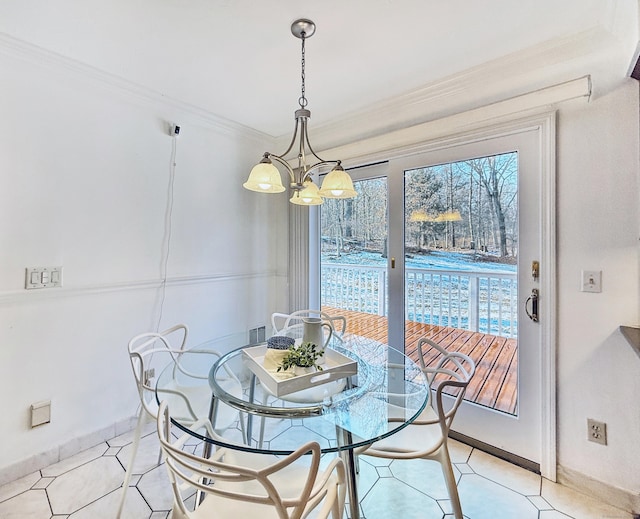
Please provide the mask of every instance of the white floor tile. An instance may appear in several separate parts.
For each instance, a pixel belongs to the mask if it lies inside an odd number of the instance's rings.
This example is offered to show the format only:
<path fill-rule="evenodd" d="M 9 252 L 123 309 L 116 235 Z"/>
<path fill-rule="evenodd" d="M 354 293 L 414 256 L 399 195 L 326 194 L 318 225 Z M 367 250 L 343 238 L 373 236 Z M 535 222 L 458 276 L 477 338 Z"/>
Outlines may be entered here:
<path fill-rule="evenodd" d="M 445 485 L 444 478 L 440 464 L 434 461 L 428 460 L 417 459 L 415 460 L 394 460 L 390 466 L 393 476 L 400 481 L 419 490 L 437 500 L 444 499 L 449 499 L 449 495 Z M 461 476 L 454 466 L 454 473 L 457 479 Z"/>
<path fill-rule="evenodd" d="M 473 448 L 467 445 L 462 443 L 455 440 L 449 439 L 448 444 L 450 457 L 453 463 L 467 463 L 471 455 Z"/>
<path fill-rule="evenodd" d="M 0 503 L 0 517 L 4 519 L 50 519 L 51 515 L 51 511 L 45 490 L 30 490 L 4 502 Z"/>
<path fill-rule="evenodd" d="M 168 510 L 172 508 L 173 496 L 168 474 L 167 469 L 163 464 L 144 474 L 141 478 L 137 486 L 138 489 L 146 501 L 151 506 L 152 510 Z"/>
<path fill-rule="evenodd" d="M 95 501 L 69 516 L 69 519 L 113 519 L 116 515 L 117 510 L 121 499 L 121 491 L 118 489 Z M 134 488 L 130 488 L 127 494 L 124 508 L 121 519 L 140 519 L 149 517 L 152 512 L 151 510 L 138 491 Z"/>
<path fill-rule="evenodd" d="M 443 511 L 435 500 L 393 478 L 382 478 L 377 481 L 372 490 L 361 501 L 363 509 L 367 519 L 403 519 L 441 518 Z"/>
<path fill-rule="evenodd" d="M 604 504 L 589 496 L 582 494 L 562 485 L 559 485 L 543 479 L 542 492 L 542 496 L 557 510 L 565 514 L 578 519 L 633 519 L 632 515 L 614 507 Z"/>
<path fill-rule="evenodd" d="M 99 458 L 107 451 L 108 447 L 106 443 L 102 443 L 89 449 L 83 451 L 75 455 L 49 466 L 41 471 L 43 477 L 56 477 L 91 461 Z"/>
<path fill-rule="evenodd" d="M 528 498 L 537 509 L 542 511 L 554 509 L 553 508 L 542 496 L 528 496 Z"/>
<path fill-rule="evenodd" d="M 469 460 L 469 465 L 476 473 L 516 491 L 524 495 L 540 495 L 541 483 L 541 476 L 522 468 L 475 449 L 472 454 Z"/>
<path fill-rule="evenodd" d="M 10 483 L 0 486 L 0 502 L 1 502 L 14 497 L 30 489 L 41 479 L 40 472 L 35 472 Z"/>
<path fill-rule="evenodd" d="M 156 467 L 158 463 L 160 454 L 160 445 L 159 440 L 156 434 L 148 434 L 140 439 L 134 462 L 133 470 L 133 474 L 142 474 Z M 117 458 L 125 469 L 128 467 L 131 460 L 133 445 L 130 444 L 123 447 L 117 454 Z"/>
<path fill-rule="evenodd" d="M 32 489 L 44 489 L 48 487 L 48 486 L 56 479 L 52 477 L 47 477 L 43 478 L 40 478 L 37 483 L 33 485 Z"/>
<path fill-rule="evenodd" d="M 454 465 L 457 470 L 462 474 L 471 474 L 476 472 L 466 463 L 455 463 Z"/>
<path fill-rule="evenodd" d="M 102 457 L 69 471 L 58 477 L 47 487 L 47 493 L 51 502 L 52 511 L 56 514 L 70 514 L 77 511 L 120 487 L 122 483 L 124 472 L 115 458 L 111 457 Z"/>
<path fill-rule="evenodd" d="M 390 467 L 378 467 L 377 470 L 379 477 L 393 477 Z"/>
<path fill-rule="evenodd" d="M 481 476 L 472 474 L 466 474 L 461 476 L 458 486 L 463 514 L 472 519 L 538 519 L 538 509 L 524 496 L 515 491 L 509 489 L 495 483 Z"/>
<path fill-rule="evenodd" d="M 379 479 L 377 468 L 371 465 L 362 459 L 360 457 L 359 462 L 358 484 L 357 486 L 359 494 L 359 499 L 362 500 L 372 488 Z"/>

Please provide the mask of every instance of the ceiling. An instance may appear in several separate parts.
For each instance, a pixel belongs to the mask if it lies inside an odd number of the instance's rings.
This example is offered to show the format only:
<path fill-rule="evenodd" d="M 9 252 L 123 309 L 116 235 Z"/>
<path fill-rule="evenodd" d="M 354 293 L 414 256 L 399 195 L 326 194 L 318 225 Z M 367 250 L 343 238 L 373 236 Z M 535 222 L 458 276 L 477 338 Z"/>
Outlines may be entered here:
<path fill-rule="evenodd" d="M 2 0 L 0 7 L 0 48 L 8 39 L 40 48 L 131 82 L 162 95 L 273 136 L 281 136 L 291 131 L 300 90 L 300 41 L 292 36 L 289 25 L 297 18 L 311 18 L 317 25 L 316 34 L 306 42 L 306 93 L 312 113 L 311 126 L 328 124 L 352 112 L 360 112 L 411 92 L 458 77 L 485 64 L 508 60 L 543 84 L 570 79 L 567 74 L 596 73 L 607 68 L 607 74 L 625 78 L 638 40 L 638 0 L 202 0 Z M 570 45 L 572 62 L 581 66 L 545 66 L 545 59 L 530 60 L 534 48 L 550 54 Z"/>

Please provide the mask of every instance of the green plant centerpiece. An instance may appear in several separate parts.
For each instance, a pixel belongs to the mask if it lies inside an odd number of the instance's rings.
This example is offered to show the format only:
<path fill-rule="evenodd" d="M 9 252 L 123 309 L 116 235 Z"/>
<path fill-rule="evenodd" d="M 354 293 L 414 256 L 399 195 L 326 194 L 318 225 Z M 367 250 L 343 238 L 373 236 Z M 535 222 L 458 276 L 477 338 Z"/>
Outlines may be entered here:
<path fill-rule="evenodd" d="M 297 346 L 290 346 L 276 371 L 285 371 L 295 367 L 296 366 L 303 368 L 315 368 L 319 371 L 322 371 L 323 367 L 317 364 L 318 359 L 324 355 L 324 351 L 318 351 L 315 344 L 309 342 L 305 342 Z"/>

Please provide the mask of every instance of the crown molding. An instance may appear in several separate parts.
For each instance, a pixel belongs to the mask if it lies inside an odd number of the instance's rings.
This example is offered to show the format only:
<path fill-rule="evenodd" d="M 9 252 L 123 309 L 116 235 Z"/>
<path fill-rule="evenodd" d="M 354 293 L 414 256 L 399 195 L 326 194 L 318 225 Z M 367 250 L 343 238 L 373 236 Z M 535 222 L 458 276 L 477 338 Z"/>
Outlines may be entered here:
<path fill-rule="evenodd" d="M 315 147 L 329 160 L 339 155 L 331 155 L 326 151 L 341 147 L 347 144 L 371 139 L 407 128 L 466 112 L 569 81 L 577 77 L 588 76 L 606 60 L 608 49 L 619 49 L 620 42 L 611 33 L 600 26 L 567 37 L 552 40 L 477 66 L 387 100 L 344 115 L 338 120 L 311 129 Z M 283 145 L 290 136 L 278 136 L 278 144 Z"/>
<path fill-rule="evenodd" d="M 16 38 L 5 33 L 0 33 L 0 53 L 23 61 L 39 67 L 57 72 L 74 81 L 87 82 L 110 94 L 118 96 L 129 102 L 145 106 L 150 106 L 164 113 L 168 112 L 172 113 L 179 112 L 181 117 L 186 116 L 189 121 L 198 123 L 205 127 L 224 134 L 235 135 L 241 134 L 245 138 L 262 142 L 266 141 L 272 141 L 273 137 L 210 112 L 199 107 L 170 97 L 160 92 L 133 82 L 116 75 L 41 47 Z"/>
<path fill-rule="evenodd" d="M 477 108 L 590 73 L 589 60 L 602 59 L 603 51 L 621 43 L 601 25 L 580 33 L 546 42 L 471 68 L 406 93 L 349 113 L 324 125 L 312 129 L 315 148 L 322 151 L 382 135 Z M 177 110 L 182 120 L 186 119 L 224 134 L 237 135 L 262 143 L 266 141 L 278 147 L 286 147 L 290 139 L 290 134 L 274 137 L 222 117 L 194 105 L 167 96 L 160 92 L 4 33 L 0 33 L 0 53 L 57 72 L 72 80 L 91 83 L 95 87 L 121 97 L 126 101 L 153 107 L 159 111 L 171 115 Z"/>
<path fill-rule="evenodd" d="M 435 146 L 442 147 L 453 145 L 460 139 L 468 140 L 472 134 L 480 132 L 488 126 L 507 126 L 514 121 L 521 121 L 530 117 L 537 118 L 541 112 L 547 112 L 559 103 L 575 99 L 589 100 L 592 90 L 591 78 L 586 76 L 481 107 L 373 137 L 350 143 L 327 150 L 327 156 L 342 157 L 345 167 L 352 167 L 422 152 Z"/>

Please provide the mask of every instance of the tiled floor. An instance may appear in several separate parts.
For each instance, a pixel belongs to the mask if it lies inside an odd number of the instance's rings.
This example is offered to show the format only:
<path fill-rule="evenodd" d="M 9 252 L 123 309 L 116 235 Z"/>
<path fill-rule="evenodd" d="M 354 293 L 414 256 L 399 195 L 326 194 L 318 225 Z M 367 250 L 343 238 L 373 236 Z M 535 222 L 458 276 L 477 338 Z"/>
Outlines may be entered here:
<path fill-rule="evenodd" d="M 0 487 L 0 518 L 5 519 L 114 519 L 121 493 L 119 489 L 130 455 L 132 433 L 127 433 L 6 485 Z M 459 488 L 464 516 L 471 519 L 632 519 L 631 515 L 562 486 L 551 483 L 532 473 L 462 444 L 451 441 L 452 456 L 459 479 Z M 436 462 L 418 460 L 410 461 L 384 460 L 361 456 L 359 482 L 361 506 L 366 519 L 429 519 L 454 517 L 446 514 L 450 507 L 439 466 Z M 165 467 L 157 465 L 159 449 L 154 423 L 148 423 L 136 459 L 132 481 L 128 492 L 124 519 L 166 519 L 171 507 L 171 492 Z"/>

